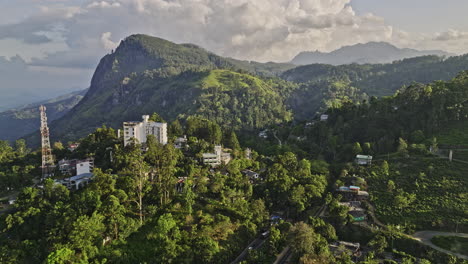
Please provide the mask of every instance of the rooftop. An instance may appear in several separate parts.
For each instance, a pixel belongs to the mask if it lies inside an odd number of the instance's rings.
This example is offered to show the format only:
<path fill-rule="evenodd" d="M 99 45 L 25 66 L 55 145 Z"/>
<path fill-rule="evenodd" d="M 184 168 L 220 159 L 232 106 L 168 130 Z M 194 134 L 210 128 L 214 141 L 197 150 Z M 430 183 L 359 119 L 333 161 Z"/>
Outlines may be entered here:
<path fill-rule="evenodd" d="M 357 155 L 356 158 L 359 159 L 372 159 L 372 156 L 368 155 Z"/>

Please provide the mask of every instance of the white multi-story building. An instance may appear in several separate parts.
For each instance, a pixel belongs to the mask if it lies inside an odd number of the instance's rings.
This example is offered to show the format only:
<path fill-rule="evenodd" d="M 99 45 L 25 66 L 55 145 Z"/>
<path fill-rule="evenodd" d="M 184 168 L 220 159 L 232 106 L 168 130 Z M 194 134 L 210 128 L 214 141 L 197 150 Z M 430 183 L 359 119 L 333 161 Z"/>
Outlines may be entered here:
<path fill-rule="evenodd" d="M 141 122 L 134 121 L 128 122 L 123 123 L 124 130 L 123 131 L 124 143 L 126 147 L 129 144 L 135 139 L 137 143 L 141 144 L 146 142 L 148 135 L 154 135 L 159 143 L 164 145 L 168 143 L 167 134 L 167 123 L 160 123 L 152 121 L 149 121 L 149 115 L 142 115 L 143 121 Z"/>

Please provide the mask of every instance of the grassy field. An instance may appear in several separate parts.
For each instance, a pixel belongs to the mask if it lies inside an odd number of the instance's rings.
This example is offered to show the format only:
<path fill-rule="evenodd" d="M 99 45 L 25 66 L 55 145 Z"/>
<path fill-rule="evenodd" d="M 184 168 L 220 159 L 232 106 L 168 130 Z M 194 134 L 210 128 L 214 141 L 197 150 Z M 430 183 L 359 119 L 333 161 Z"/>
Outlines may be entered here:
<path fill-rule="evenodd" d="M 463 254 L 468 254 L 468 238 L 459 237 L 451 236 L 436 236 L 431 239 L 432 243 L 440 247 L 453 252 Z"/>
<path fill-rule="evenodd" d="M 412 157 L 389 161 L 390 168 L 387 176 L 382 171 L 379 164 L 368 170 L 366 178 L 371 196 L 371 201 L 375 204 L 377 218 L 387 224 L 398 225 L 409 230 L 413 229 L 420 230 L 439 230 L 454 231 L 458 222 L 459 231 L 468 231 L 468 175 L 468 166 L 462 163 L 452 162 L 433 157 Z M 395 188 L 388 188 L 389 179 L 395 183 Z"/>

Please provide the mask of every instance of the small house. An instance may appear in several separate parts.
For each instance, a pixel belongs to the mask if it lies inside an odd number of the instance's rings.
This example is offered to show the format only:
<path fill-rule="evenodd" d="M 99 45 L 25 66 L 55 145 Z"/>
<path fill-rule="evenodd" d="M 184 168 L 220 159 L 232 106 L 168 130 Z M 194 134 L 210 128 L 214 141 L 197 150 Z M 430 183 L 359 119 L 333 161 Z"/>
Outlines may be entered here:
<path fill-rule="evenodd" d="M 357 155 L 355 161 L 356 164 L 361 165 L 371 165 L 372 163 L 372 159 L 373 157 L 369 155 Z"/>
<path fill-rule="evenodd" d="M 326 114 L 322 114 L 320 117 L 320 121 L 327 121 L 329 117 L 330 116 Z"/>
<path fill-rule="evenodd" d="M 258 136 L 261 138 L 266 139 L 268 138 L 268 129 L 266 129 L 264 130 L 259 132 Z"/>
<path fill-rule="evenodd" d="M 175 139 L 174 143 L 174 147 L 178 149 L 182 149 L 186 147 L 187 143 L 187 141 L 188 141 L 186 136 L 184 134 L 184 137 L 180 137 L 176 139 Z"/>
<path fill-rule="evenodd" d="M 251 179 L 257 179 L 259 178 L 259 174 L 256 172 L 249 170 L 243 170 L 242 173 L 249 177 Z"/>

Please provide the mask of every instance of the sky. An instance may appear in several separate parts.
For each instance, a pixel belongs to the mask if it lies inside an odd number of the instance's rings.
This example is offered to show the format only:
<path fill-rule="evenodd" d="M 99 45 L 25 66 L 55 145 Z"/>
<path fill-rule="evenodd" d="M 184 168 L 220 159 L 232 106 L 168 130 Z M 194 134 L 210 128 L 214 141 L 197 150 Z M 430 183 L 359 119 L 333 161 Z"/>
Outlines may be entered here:
<path fill-rule="evenodd" d="M 343 46 L 372 41 L 385 41 L 402 48 L 439 49 L 458 54 L 468 53 L 468 17 L 465 13 L 468 8 L 468 1 L 462 0 L 247 0 L 0 0 L 0 95 L 0 111 L 10 107 L 45 99 L 88 87 L 94 70 L 101 58 L 117 47 L 120 41 L 130 34 L 143 33 L 160 37 L 179 43 L 194 43 L 220 55 L 249 60 L 282 62 L 290 60 L 301 51 L 316 50 L 327 52 Z"/>

